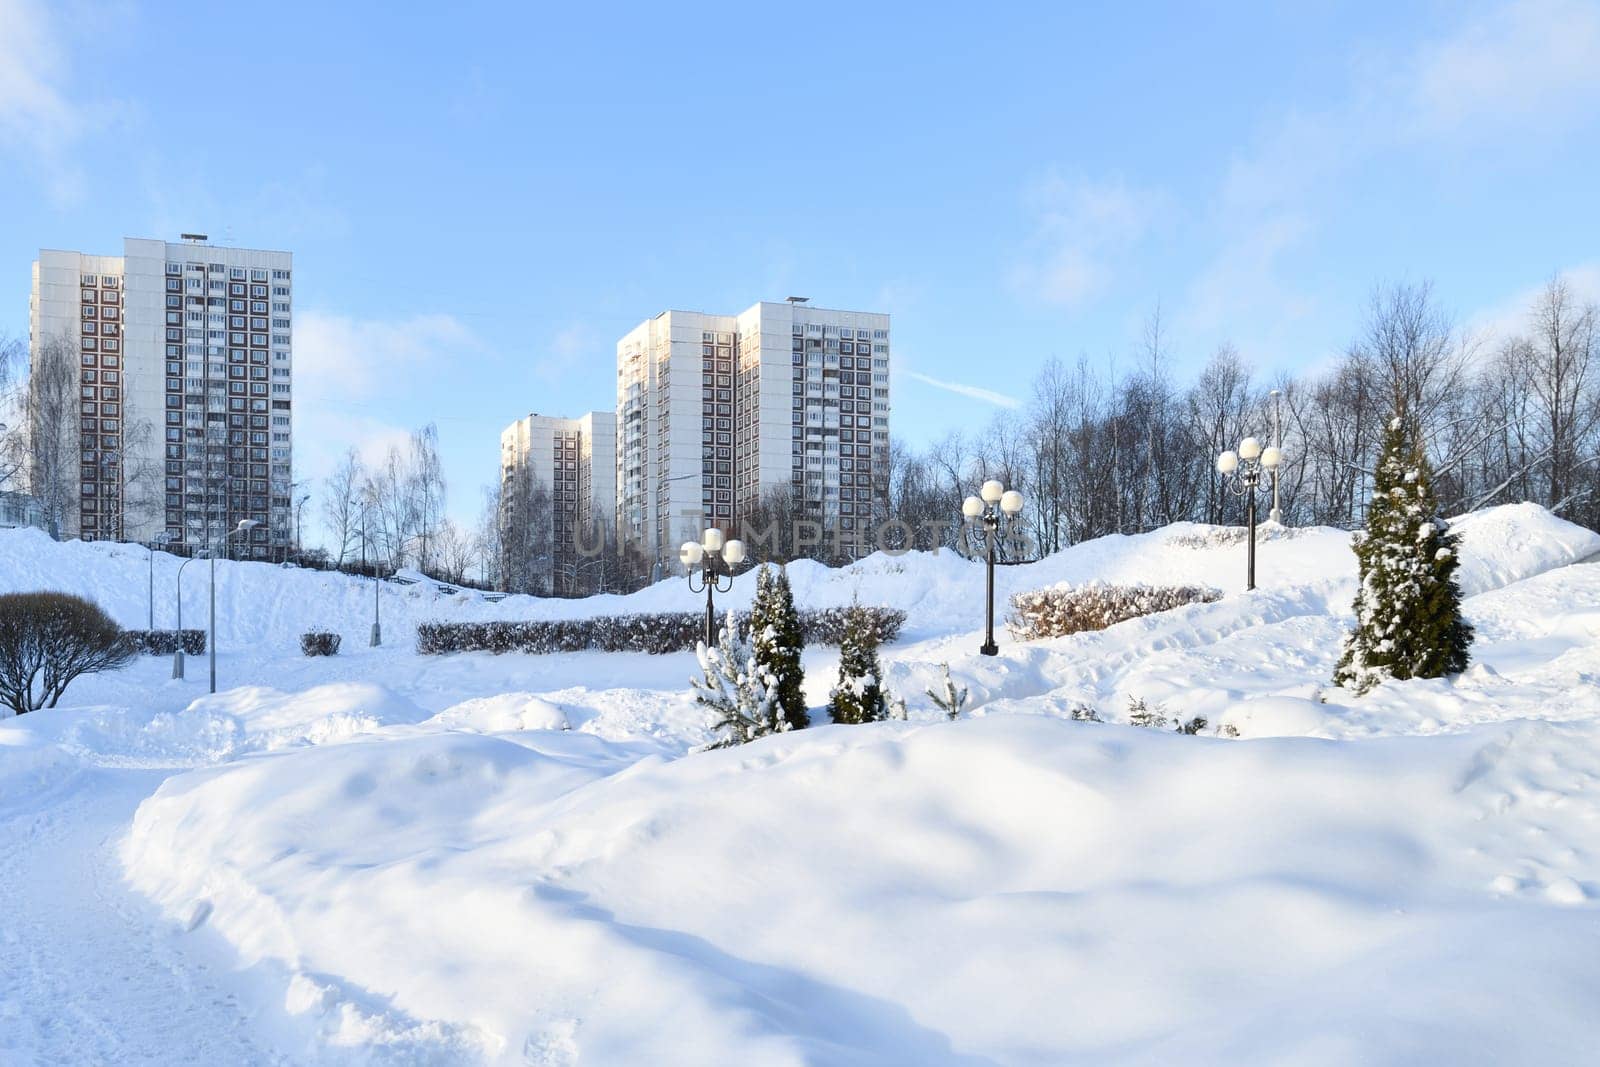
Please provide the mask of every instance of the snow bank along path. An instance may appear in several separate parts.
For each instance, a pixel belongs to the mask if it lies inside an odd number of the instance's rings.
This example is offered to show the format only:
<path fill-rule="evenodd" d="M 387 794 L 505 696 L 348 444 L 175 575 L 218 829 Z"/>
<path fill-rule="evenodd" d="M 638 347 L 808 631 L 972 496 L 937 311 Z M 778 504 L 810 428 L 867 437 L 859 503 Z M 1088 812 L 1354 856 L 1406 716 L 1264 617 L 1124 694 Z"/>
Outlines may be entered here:
<path fill-rule="evenodd" d="M 164 660 L 74 684 L 67 708 L 0 723 L 0 808 L 26 797 L 27 818 L 0 816 L 0 891 L 16 894 L 29 951 L 0 961 L 4 1030 L 27 1061 L 138 1058 L 140 1048 L 199 1048 L 197 1062 L 1053 1062 L 1081 1055 L 1096 1062 L 1558 1061 L 1599 1034 L 1575 999 L 1596 993 L 1596 748 L 1600 567 L 1560 567 L 1600 550 L 1600 538 L 1521 505 L 1467 519 L 1462 577 L 1480 639 L 1476 667 L 1456 681 L 1402 683 L 1357 702 L 1325 688 L 1355 585 L 1346 534 L 1290 530 L 1263 545 L 1260 591 L 1237 594 L 1243 549 L 1229 533 L 1191 526 L 1094 542 L 1001 574 L 1001 591 L 1088 580 L 1205 582 L 1230 591 L 1225 600 L 1088 634 L 973 655 L 982 569 L 951 554 L 875 557 L 839 571 L 793 567 L 801 603 L 888 602 L 913 612 L 906 639 L 886 652 L 888 676 L 920 722 L 829 728 L 680 760 L 705 732 L 684 691 L 691 656 L 414 657 L 409 632 L 424 618 L 518 617 L 684 607 L 682 583 L 580 603 L 444 596 L 423 585 L 382 592 L 387 646 L 363 648 L 372 583 L 247 564 L 218 565 L 223 685 L 214 699 L 167 679 Z M 145 624 L 144 550 L 0 534 L 0 588 L 67 587 L 94 595 L 126 625 Z M 1234 727 L 1250 744 L 1060 721 L 1080 702 L 1118 721 L 1130 697 Z M 103 956 L 91 1024 L 63 1028 L 47 992 Z M 945 659 L 973 693 L 972 722 L 940 724 L 920 696 Z M 298 656 L 297 633 L 316 626 L 346 633 L 346 654 L 323 661 Z M 186 1009 L 175 1019 L 115 990 L 142 982 Z M 811 650 L 809 695 L 823 702 L 836 653 Z M 186 619 L 203 605 L 204 581 L 189 585 Z"/>

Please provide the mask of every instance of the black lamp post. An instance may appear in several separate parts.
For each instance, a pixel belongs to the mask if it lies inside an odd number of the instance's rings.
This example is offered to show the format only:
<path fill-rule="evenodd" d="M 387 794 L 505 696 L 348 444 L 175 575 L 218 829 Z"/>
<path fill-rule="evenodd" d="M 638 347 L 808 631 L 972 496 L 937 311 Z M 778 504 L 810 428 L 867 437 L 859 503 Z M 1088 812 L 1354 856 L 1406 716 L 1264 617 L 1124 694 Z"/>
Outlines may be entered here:
<path fill-rule="evenodd" d="M 980 648 L 980 653 L 987 656 L 997 656 L 998 650 L 994 637 L 994 576 L 996 544 L 1002 521 L 1014 519 L 1023 509 L 1024 501 L 1020 492 L 1006 489 L 999 480 L 987 480 L 981 487 L 980 496 L 968 496 L 962 504 L 962 514 L 967 521 L 982 523 L 986 552 L 986 603 L 985 642 Z"/>
<path fill-rule="evenodd" d="M 1261 484 L 1261 476 L 1264 471 L 1274 475 L 1283 458 L 1281 449 L 1275 445 L 1264 448 L 1255 437 L 1246 437 L 1241 441 L 1237 452 L 1231 450 L 1225 451 L 1218 457 L 1216 468 L 1223 477 L 1225 487 L 1244 499 L 1247 513 L 1247 591 L 1255 589 L 1256 525 L 1256 496 Z"/>
<path fill-rule="evenodd" d="M 714 644 L 716 636 L 716 621 L 713 592 L 731 592 L 733 577 L 731 569 L 745 559 L 745 544 L 739 539 L 725 540 L 722 530 L 712 527 L 704 531 L 700 542 L 687 541 L 681 545 L 679 557 L 685 568 L 691 592 L 696 593 L 704 591 L 706 597 L 704 639 L 707 648 Z M 697 570 L 701 589 L 695 589 Z"/>

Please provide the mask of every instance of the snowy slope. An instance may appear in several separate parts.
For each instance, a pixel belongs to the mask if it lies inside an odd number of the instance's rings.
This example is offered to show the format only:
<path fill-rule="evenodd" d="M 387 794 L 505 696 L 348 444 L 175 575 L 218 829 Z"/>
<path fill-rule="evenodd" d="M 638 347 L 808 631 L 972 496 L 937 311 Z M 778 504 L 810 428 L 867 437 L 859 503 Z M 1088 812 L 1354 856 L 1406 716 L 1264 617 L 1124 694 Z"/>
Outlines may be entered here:
<path fill-rule="evenodd" d="M 206 697 L 203 659 L 175 682 L 163 658 L 74 684 L 65 708 L 0 722 L 0 891 L 19 902 L 32 952 L 0 951 L 0 1060 L 106 1061 L 190 1036 L 222 1061 L 464 1063 L 1580 1062 L 1600 1030 L 1589 1004 L 1600 987 L 1593 919 L 1600 906 L 1600 563 L 1600 537 L 1521 504 L 1464 519 L 1463 581 L 1479 642 L 1463 677 L 1389 685 L 1360 700 L 1327 686 L 1356 585 L 1347 534 L 1330 530 L 1269 531 L 1256 593 L 1240 592 L 1244 553 L 1236 531 L 1190 526 L 1088 543 L 1000 574 L 1001 592 L 1084 580 L 1205 582 L 1225 598 L 1107 629 L 978 655 L 982 568 L 948 553 L 877 556 L 840 571 L 794 566 L 800 603 L 890 602 L 913 613 L 904 639 L 884 651 L 889 685 L 909 698 L 913 722 L 814 729 L 729 752 L 685 754 L 704 739 L 704 717 L 686 695 L 691 655 L 415 656 L 410 634 L 418 620 L 694 608 L 679 579 L 622 599 L 504 602 L 382 587 L 386 645 L 366 648 L 373 583 L 251 564 L 219 564 L 220 693 Z M 90 592 L 127 625 L 144 625 L 146 555 L 136 547 L 65 544 L 0 532 L 0 589 L 51 587 Z M 43 1012 L 64 968 L 94 968 L 72 913 L 105 910 L 91 936 L 114 942 L 76 1029 Z M 183 1015 L 115 997 L 152 953 L 166 970 L 153 988 L 194 990 Z M 921 695 L 945 663 L 973 693 L 967 721 L 945 724 Z M 1208 736 L 1184 737 L 1121 726 L 1134 696 L 1174 717 L 1206 716 Z M 345 651 L 329 660 L 300 657 L 296 637 L 315 624 L 344 632 Z M 824 703 L 837 652 L 806 652 L 810 701 Z M 187 570 L 185 622 L 202 618 L 205 570 Z M 1086 703 L 1108 723 L 1064 721 Z"/>

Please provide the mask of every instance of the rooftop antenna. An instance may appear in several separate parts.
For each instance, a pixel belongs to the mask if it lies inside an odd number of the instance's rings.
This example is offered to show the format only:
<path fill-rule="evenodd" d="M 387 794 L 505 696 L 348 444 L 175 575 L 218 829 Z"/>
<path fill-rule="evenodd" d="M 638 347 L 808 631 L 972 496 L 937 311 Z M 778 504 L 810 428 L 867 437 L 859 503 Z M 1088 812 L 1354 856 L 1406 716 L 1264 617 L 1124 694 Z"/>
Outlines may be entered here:
<path fill-rule="evenodd" d="M 790 296 L 785 299 L 793 305 L 808 303 L 810 298 L 801 296 Z"/>
<path fill-rule="evenodd" d="M 233 227 L 230 223 L 225 229 L 222 244 L 230 247 L 236 244 Z"/>

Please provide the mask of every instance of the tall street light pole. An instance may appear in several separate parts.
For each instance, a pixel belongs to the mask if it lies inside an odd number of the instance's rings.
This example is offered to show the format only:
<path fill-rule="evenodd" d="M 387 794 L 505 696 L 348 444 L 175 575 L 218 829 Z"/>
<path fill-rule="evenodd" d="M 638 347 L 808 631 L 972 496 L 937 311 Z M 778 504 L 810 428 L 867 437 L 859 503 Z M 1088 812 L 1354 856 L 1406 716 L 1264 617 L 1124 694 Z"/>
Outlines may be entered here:
<path fill-rule="evenodd" d="M 381 581 L 374 543 L 373 545 L 372 560 L 374 588 L 374 614 L 370 637 L 370 647 L 377 647 L 381 646 L 380 596 Z M 364 563 L 368 545 L 371 543 L 367 535 L 367 528 L 363 526 L 363 549 Z"/>
<path fill-rule="evenodd" d="M 745 545 L 740 539 L 725 540 L 722 530 L 713 527 L 704 530 L 701 542 L 686 541 L 680 548 L 679 557 L 686 569 L 686 576 L 692 593 L 704 592 L 706 597 L 704 628 L 704 643 L 710 648 L 716 640 L 716 621 L 713 593 L 731 591 L 733 579 L 732 568 L 745 560 Z M 702 589 L 694 589 L 697 567 Z M 724 577 L 727 584 L 720 583 Z"/>
<path fill-rule="evenodd" d="M 185 679 L 185 655 L 183 647 L 182 606 L 181 582 L 183 570 L 198 557 L 190 557 L 182 562 L 178 569 L 176 580 L 176 601 L 177 645 L 174 656 L 172 679 Z"/>
<path fill-rule="evenodd" d="M 154 557 L 158 546 L 163 546 L 170 542 L 170 534 L 166 531 L 161 531 L 156 534 L 148 545 L 149 557 L 149 613 L 147 625 L 147 630 L 152 633 L 155 629 L 154 622 Z"/>
<path fill-rule="evenodd" d="M 1256 528 L 1256 496 L 1262 472 L 1274 473 L 1281 464 L 1283 456 L 1280 447 L 1270 446 L 1264 449 L 1255 437 L 1246 437 L 1241 441 L 1237 451 L 1225 451 L 1217 458 L 1216 469 L 1223 477 L 1225 486 L 1245 501 L 1247 517 L 1247 591 L 1255 589 Z"/>
<path fill-rule="evenodd" d="M 209 691 L 214 694 L 216 690 L 216 577 L 215 566 L 217 551 L 212 551 L 210 555 L 210 610 L 208 647 L 209 657 Z M 224 535 L 222 549 L 227 550 L 232 538 L 238 533 L 246 533 L 260 524 L 256 519 L 242 519 L 235 528 Z"/>
<path fill-rule="evenodd" d="M 985 640 L 979 651 L 985 656 L 995 656 L 999 652 L 994 636 L 994 588 L 996 545 L 1002 521 L 1015 519 L 1025 506 L 1021 492 L 1006 489 L 1001 481 L 988 479 L 980 488 L 980 496 L 969 496 L 963 501 L 962 514 L 967 521 L 980 523 L 984 534 L 986 553 L 986 595 Z"/>

